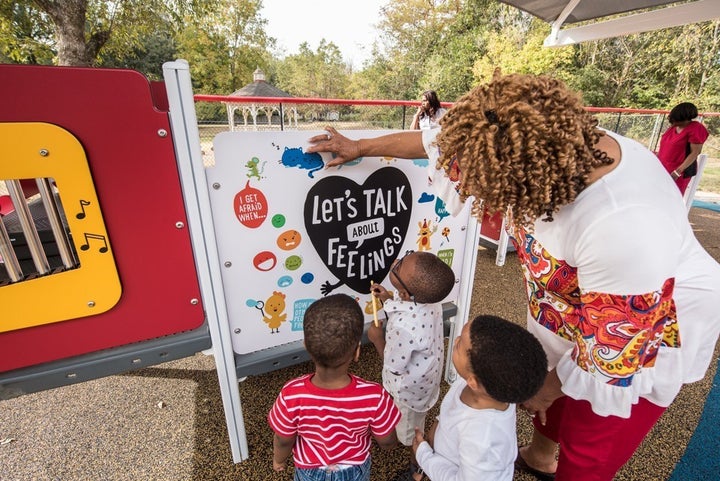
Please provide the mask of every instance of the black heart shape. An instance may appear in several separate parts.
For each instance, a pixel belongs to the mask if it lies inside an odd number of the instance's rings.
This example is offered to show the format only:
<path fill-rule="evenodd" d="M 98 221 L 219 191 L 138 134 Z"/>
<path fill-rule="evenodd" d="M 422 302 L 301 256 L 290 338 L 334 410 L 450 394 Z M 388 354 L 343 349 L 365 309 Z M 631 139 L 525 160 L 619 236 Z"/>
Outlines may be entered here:
<path fill-rule="evenodd" d="M 306 198 L 304 208 L 305 228 L 315 249 L 326 266 L 340 281 L 331 290 L 343 283 L 358 293 L 365 294 L 370 293 L 370 281 L 381 282 L 387 275 L 405 240 L 412 211 L 412 189 L 407 176 L 399 169 L 392 167 L 384 167 L 372 173 L 361 186 L 346 177 L 335 176 L 325 177 L 312 186 Z M 325 287 L 323 294 L 329 293 Z"/>

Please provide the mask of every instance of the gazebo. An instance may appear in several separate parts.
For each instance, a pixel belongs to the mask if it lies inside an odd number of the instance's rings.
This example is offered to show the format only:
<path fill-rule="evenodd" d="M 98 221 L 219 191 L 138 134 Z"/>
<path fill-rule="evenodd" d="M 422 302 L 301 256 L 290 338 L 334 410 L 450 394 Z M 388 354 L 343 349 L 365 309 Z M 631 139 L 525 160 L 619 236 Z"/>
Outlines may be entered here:
<path fill-rule="evenodd" d="M 245 126 L 248 127 L 248 116 L 252 117 L 253 130 L 258 130 L 257 115 L 263 113 L 267 119 L 267 125 L 272 126 L 272 117 L 275 112 L 279 115 L 281 131 L 287 125 L 297 127 L 297 109 L 295 105 L 282 102 L 276 103 L 254 102 L 237 102 L 228 101 L 223 102 L 226 106 L 230 130 L 235 131 L 235 110 L 241 110 Z M 264 72 L 259 68 L 254 71 L 253 82 L 230 94 L 231 97 L 285 97 L 291 99 L 292 95 L 266 82 Z"/>

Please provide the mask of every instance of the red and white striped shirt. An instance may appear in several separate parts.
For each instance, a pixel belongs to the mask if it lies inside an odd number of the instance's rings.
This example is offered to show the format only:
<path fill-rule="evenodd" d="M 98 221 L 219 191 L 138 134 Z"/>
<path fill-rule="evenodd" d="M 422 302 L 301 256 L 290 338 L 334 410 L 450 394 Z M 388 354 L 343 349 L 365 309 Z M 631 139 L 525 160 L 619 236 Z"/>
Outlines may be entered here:
<path fill-rule="evenodd" d="M 336 464 L 360 465 L 368 459 L 372 436 L 384 437 L 391 433 L 399 422 L 400 414 L 391 397 L 380 384 L 368 381 L 350 374 L 351 383 L 342 389 L 330 390 L 320 388 L 312 384 L 311 379 L 314 374 L 308 374 L 292 380 L 285 384 L 268 415 L 268 421 L 274 432 L 283 437 L 297 436 L 293 452 L 295 466 L 301 468 L 312 468 Z"/>

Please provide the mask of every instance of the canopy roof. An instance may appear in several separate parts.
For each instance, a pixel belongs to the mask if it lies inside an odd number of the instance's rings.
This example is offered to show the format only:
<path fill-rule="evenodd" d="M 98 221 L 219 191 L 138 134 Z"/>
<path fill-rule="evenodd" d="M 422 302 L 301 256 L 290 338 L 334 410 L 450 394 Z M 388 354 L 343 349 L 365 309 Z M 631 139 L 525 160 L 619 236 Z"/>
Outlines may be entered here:
<path fill-rule="evenodd" d="M 504 3 L 516 7 L 552 24 L 552 32 L 545 40 L 545 46 L 559 46 L 683 25 L 705 21 L 720 17 L 720 0 L 698 0 L 684 1 L 662 0 L 498 0 Z M 579 22 L 587 22 L 580 26 L 569 28 L 561 28 L 566 25 Z M 623 14 L 619 17 L 607 18 Z"/>
<path fill-rule="evenodd" d="M 253 82 L 246 85 L 240 89 L 230 94 L 230 96 L 264 97 L 292 97 L 292 95 L 266 82 L 264 72 L 259 68 L 255 70 L 253 77 Z"/>

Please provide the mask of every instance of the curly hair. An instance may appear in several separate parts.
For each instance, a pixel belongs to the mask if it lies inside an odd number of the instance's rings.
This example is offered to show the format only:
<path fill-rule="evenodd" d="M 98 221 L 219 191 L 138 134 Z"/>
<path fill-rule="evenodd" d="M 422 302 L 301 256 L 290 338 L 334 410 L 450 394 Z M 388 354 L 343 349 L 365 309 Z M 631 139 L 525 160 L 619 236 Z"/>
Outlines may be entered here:
<path fill-rule="evenodd" d="M 480 315 L 472 321 L 469 330 L 471 347 L 468 352 L 472 372 L 491 397 L 499 402 L 518 403 L 525 402 L 537 393 L 542 386 L 547 374 L 547 359 L 541 344 L 529 331 L 518 325 L 502 318 L 490 315 Z"/>
<path fill-rule="evenodd" d="M 353 356 L 360 342 L 363 333 L 364 317 L 362 310 L 356 300 L 345 294 L 335 294 L 317 300 L 310 305 L 304 315 L 303 327 L 305 347 L 315 363 L 321 366 L 330 368 L 340 366 Z"/>
<path fill-rule="evenodd" d="M 412 253 L 415 257 L 415 264 L 414 275 L 408 280 L 409 286 L 413 293 L 416 302 L 421 303 L 437 303 L 444 299 L 451 291 L 455 283 L 455 275 L 451 268 L 443 261 L 433 253 L 423 251 Z"/>
<path fill-rule="evenodd" d="M 544 215 L 549 222 L 559 208 L 574 201 L 578 194 L 587 186 L 589 174 L 598 167 L 612 163 L 605 153 L 595 148 L 603 132 L 597 128 L 597 120 L 585 110 L 578 95 L 572 92 L 559 80 L 550 77 L 518 74 L 503 75 L 497 69 L 491 82 L 478 86 L 463 96 L 441 119 L 441 130 L 437 137 L 437 144 L 441 153 L 437 168 L 450 169 L 452 161 L 456 159 L 461 173 L 460 195 L 463 200 L 474 196 L 472 211 L 474 216 L 482 216 L 483 208 L 490 214 L 501 210 L 511 215 L 515 223 L 531 228 L 534 221 Z"/>

